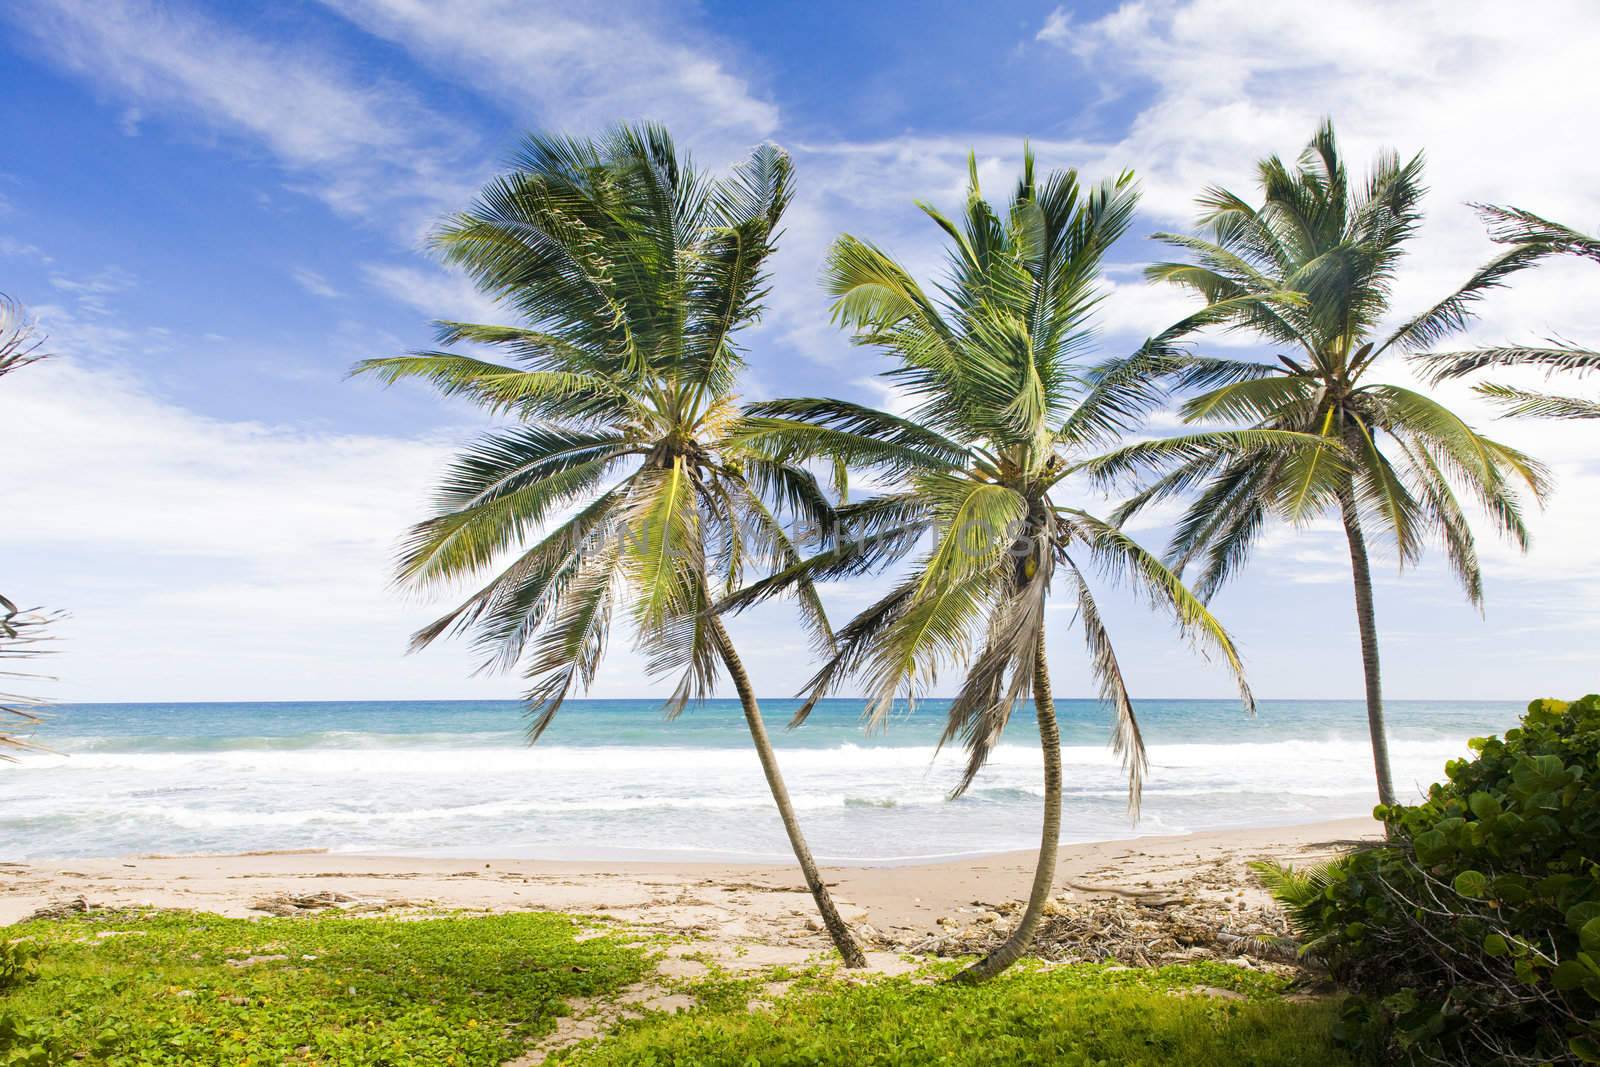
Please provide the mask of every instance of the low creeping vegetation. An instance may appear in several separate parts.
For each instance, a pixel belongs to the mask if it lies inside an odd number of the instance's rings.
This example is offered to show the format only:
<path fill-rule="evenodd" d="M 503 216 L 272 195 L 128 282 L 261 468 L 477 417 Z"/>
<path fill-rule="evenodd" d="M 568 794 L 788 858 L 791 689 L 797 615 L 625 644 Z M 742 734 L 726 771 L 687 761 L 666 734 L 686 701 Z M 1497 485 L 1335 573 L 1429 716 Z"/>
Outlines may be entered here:
<path fill-rule="evenodd" d="M 800 976 L 784 996 L 763 1008 L 749 1011 L 743 987 L 721 981 L 697 1010 L 673 1015 L 658 1014 L 627 1023 L 610 1036 L 560 1053 L 555 1061 L 575 1067 L 618 1065 L 847 1065 L 900 1064 L 1211 1065 L 1250 1067 L 1355 1063 L 1330 1045 L 1333 1008 L 1325 1004 L 1282 1001 L 1287 980 L 1224 964 L 1204 962 L 1144 970 L 1085 964 L 1049 968 L 1024 967 L 978 987 L 895 978 L 851 983 L 813 972 Z"/>
<path fill-rule="evenodd" d="M 518 1056 L 551 1032 L 574 998 L 605 998 L 655 974 L 649 947 L 612 935 L 577 939 L 584 925 L 573 917 L 534 913 L 403 918 L 323 917 L 245 920 L 182 912 L 122 911 L 21 924 L 6 931 L 17 970 L 0 993 L 0 1067 L 87 1063 L 115 1065 L 499 1065 Z M 964 962 L 937 959 L 908 977 L 847 980 L 835 965 L 734 973 L 715 966 L 700 980 L 655 979 L 663 988 L 693 996 L 694 1009 L 676 1014 L 653 1011 L 583 1045 L 556 1052 L 553 1062 L 596 1067 L 613 1064 L 1042 1064 L 1337 1065 L 1354 1063 L 1330 1046 L 1331 1005 L 1285 1001 L 1288 979 L 1211 961 L 1140 970 L 1096 963 L 1053 967 L 1031 964 L 979 988 L 940 982 Z"/>
<path fill-rule="evenodd" d="M 1447 782 L 1432 786 L 1423 804 L 1378 808 L 1390 834 L 1386 845 L 1360 850 L 1318 869 L 1263 871 L 1314 951 L 1328 960 L 1338 978 L 1355 990 L 1338 1030 L 1347 1040 L 1404 1063 L 1514 1064 L 1600 1064 L 1600 695 L 1575 701 L 1541 700 L 1532 703 L 1519 728 L 1470 743 L 1476 756 L 1446 765 Z"/>
<path fill-rule="evenodd" d="M 551 1029 L 570 998 L 601 996 L 637 981 L 654 970 L 646 950 L 612 936 L 576 939 L 583 926 L 571 917 L 534 913 L 394 919 L 327 917 L 246 920 L 183 912 L 93 912 L 74 919 L 25 923 L 5 930 L 6 937 L 38 952 L 36 974 L 0 991 L 0 1065 L 33 1067 L 62 1063 L 226 1065 L 499 1065 Z"/>

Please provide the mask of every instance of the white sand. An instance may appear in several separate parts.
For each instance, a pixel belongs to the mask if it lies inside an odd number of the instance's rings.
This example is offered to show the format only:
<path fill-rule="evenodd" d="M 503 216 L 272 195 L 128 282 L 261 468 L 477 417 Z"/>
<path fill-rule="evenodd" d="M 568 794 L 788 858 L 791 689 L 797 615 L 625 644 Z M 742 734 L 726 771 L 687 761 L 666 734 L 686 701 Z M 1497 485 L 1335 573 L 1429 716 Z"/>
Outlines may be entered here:
<path fill-rule="evenodd" d="M 351 899 L 344 904 L 374 910 L 417 904 L 492 911 L 539 909 L 601 914 L 640 927 L 697 931 L 716 957 L 753 964 L 800 961 L 829 947 L 825 935 L 814 929 L 815 910 L 794 866 L 709 863 L 439 859 L 301 852 L 207 856 L 155 857 L 0 864 L 0 924 L 18 921 L 43 906 L 82 897 L 92 906 L 152 906 L 201 910 L 236 916 L 262 914 L 251 906 L 267 897 L 332 892 Z M 1184 892 L 1257 906 L 1266 901 L 1244 864 L 1259 857 L 1302 862 L 1325 856 L 1347 842 L 1377 836 L 1380 827 L 1368 818 L 1285 827 L 1244 829 L 1063 846 L 1057 870 L 1056 889 L 1084 898 L 1114 891 L 1183 886 Z M 829 868 L 824 872 L 847 921 L 868 924 L 892 942 L 911 943 L 933 930 L 938 919 L 1024 896 L 1032 877 L 1034 854 L 1021 852 L 922 865 Z"/>

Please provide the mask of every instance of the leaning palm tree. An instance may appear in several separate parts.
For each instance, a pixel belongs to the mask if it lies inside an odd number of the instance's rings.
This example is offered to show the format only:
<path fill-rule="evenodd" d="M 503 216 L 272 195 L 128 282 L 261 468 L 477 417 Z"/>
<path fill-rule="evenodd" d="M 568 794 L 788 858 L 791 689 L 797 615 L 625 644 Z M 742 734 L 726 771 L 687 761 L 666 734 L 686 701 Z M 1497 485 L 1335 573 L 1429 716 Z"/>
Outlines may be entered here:
<path fill-rule="evenodd" d="M 1600 352 L 1553 340 L 1542 346 L 1513 346 L 1428 354 L 1417 357 L 1433 385 L 1492 367 L 1543 369 L 1547 376 L 1565 372 L 1577 376 L 1600 373 Z M 1493 240 L 1545 255 L 1574 255 L 1600 263 L 1600 239 L 1526 211 L 1509 207 L 1478 205 Z M 1510 416 L 1561 419 L 1600 419 L 1600 401 L 1525 389 L 1499 383 L 1479 383 L 1473 389 Z"/>
<path fill-rule="evenodd" d="M 597 141 L 538 136 L 525 141 L 510 173 L 489 184 L 469 211 L 448 221 L 434 239 L 445 260 L 468 271 L 484 291 L 519 312 L 523 326 L 440 323 L 441 345 L 468 343 L 506 353 L 509 363 L 444 350 L 366 361 L 355 369 L 391 382 L 413 377 L 521 421 L 512 429 L 489 433 L 467 449 L 443 477 L 436 514 L 412 528 L 398 567 L 401 582 L 424 587 L 486 572 L 492 576 L 462 604 L 414 636 L 419 649 L 445 633 L 473 630 L 492 667 L 524 666 L 532 740 L 540 737 L 571 691 L 589 686 L 604 652 L 614 608 L 628 611 L 653 675 L 683 672 L 666 708 L 670 716 L 709 693 L 723 667 L 731 676 L 781 820 L 830 935 L 849 966 L 864 965 L 862 953 L 834 906 L 799 827 L 749 679 L 728 633 L 709 605 L 743 583 L 746 570 L 788 566 L 798 559 L 785 522 L 827 520 L 830 505 L 813 475 L 742 444 L 735 383 L 742 364 L 736 333 L 759 315 L 779 219 L 791 195 L 791 160 L 776 146 L 761 146 L 726 179 L 698 173 L 659 126 L 619 127 Z M 832 638 L 814 591 L 801 582 L 800 601 L 813 631 L 826 645 Z"/>
<path fill-rule="evenodd" d="M 1240 447 L 1237 434 L 1224 434 L 1209 446 L 1204 433 L 1133 446 L 1106 471 L 1125 469 L 1133 459 L 1150 463 L 1163 472 L 1118 510 L 1118 523 L 1152 502 L 1203 486 L 1176 528 L 1167 561 L 1180 573 L 1199 560 L 1204 566 L 1195 590 L 1207 600 L 1239 569 L 1271 516 L 1299 522 L 1332 512 L 1341 518 L 1350 554 L 1378 794 L 1383 805 L 1395 802 L 1387 747 L 1368 538 L 1374 530 L 1392 542 L 1402 566 L 1417 559 L 1430 535 L 1438 535 L 1471 603 L 1482 605 L 1482 582 L 1472 530 L 1457 487 L 1486 512 L 1496 529 L 1523 548 L 1528 540 L 1518 493 L 1525 486 L 1539 499 L 1546 490 L 1546 472 L 1536 461 L 1477 432 L 1431 396 L 1373 379 L 1381 356 L 1429 347 L 1470 323 L 1473 303 L 1537 255 L 1515 248 L 1486 264 L 1446 299 L 1387 333 L 1380 332 L 1398 262 L 1420 219 L 1422 156 L 1403 163 L 1392 152 L 1379 157 L 1366 183 L 1352 187 L 1329 123 L 1323 123 L 1294 168 L 1274 156 L 1258 164 L 1264 203 L 1257 207 L 1225 189 L 1209 189 L 1200 199 L 1205 236 L 1157 235 L 1191 255 L 1193 261 L 1157 263 L 1146 274 L 1196 292 L 1232 328 L 1252 333 L 1281 350 L 1275 363 L 1209 359 L 1168 379 L 1177 387 L 1205 387 L 1181 408 L 1190 423 L 1216 420 L 1317 436 L 1323 446 L 1290 451 Z"/>
<path fill-rule="evenodd" d="M 1072 170 L 1037 177 L 1031 152 L 1004 216 L 983 199 L 974 165 L 961 223 L 922 205 L 951 241 L 952 274 L 933 297 L 884 251 L 848 234 L 834 244 L 826 271 L 836 319 L 854 331 L 854 340 L 896 359 L 886 377 L 908 395 L 916 409 L 906 417 L 835 399 L 797 399 L 755 405 L 747 424 L 752 439 L 793 458 L 827 456 L 843 467 L 870 469 L 889 486 L 881 495 L 840 508 L 822 552 L 739 593 L 726 606 L 744 608 L 801 574 L 817 579 L 862 572 L 910 556 L 931 537 L 931 548 L 889 592 L 838 633 L 839 651 L 814 678 L 802 713 L 848 676 L 865 681 L 868 724 L 881 724 L 901 694 L 914 700 L 950 668 L 967 671 L 940 741 L 964 740 L 969 757 L 954 796 L 966 790 L 997 744 L 1018 701 L 1033 699 L 1043 755 L 1045 796 L 1041 847 L 1027 907 L 1002 946 L 962 973 L 966 981 L 993 977 L 1020 957 L 1034 934 L 1052 887 L 1061 821 L 1061 747 L 1046 656 L 1046 602 L 1059 582 L 1074 604 L 1100 690 L 1114 716 L 1113 744 L 1128 772 L 1131 805 L 1136 810 L 1145 755 L 1133 704 L 1086 572 L 1089 568 L 1128 583 L 1171 614 L 1183 633 L 1225 659 L 1250 704 L 1237 653 L 1225 630 L 1167 568 L 1120 530 L 1075 502 L 1068 480 L 1099 447 L 1123 434 L 1152 401 L 1142 382 L 1149 366 L 1175 357 L 1159 338 L 1135 358 L 1097 375 L 1086 365 L 1102 257 L 1130 222 L 1137 197 L 1131 174 L 1085 189 Z M 1265 447 L 1275 434 L 1252 435 Z"/>

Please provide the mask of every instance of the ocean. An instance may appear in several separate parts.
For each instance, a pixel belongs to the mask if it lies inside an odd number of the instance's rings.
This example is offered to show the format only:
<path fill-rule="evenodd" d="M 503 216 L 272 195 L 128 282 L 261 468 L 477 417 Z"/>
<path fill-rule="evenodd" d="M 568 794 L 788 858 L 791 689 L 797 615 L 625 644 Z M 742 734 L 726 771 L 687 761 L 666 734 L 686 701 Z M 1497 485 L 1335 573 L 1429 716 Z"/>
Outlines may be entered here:
<path fill-rule="evenodd" d="M 654 700 L 572 700 L 537 745 L 526 745 L 520 706 L 513 702 L 374 702 L 90 704 L 57 707 L 34 739 L 52 749 L 0 767 L 0 859 L 312 848 L 354 852 L 502 857 L 784 860 L 790 855 L 735 700 L 716 700 L 665 722 Z M 1096 700 L 1062 700 L 1065 788 L 1063 841 L 1081 841 L 1321 820 L 1367 813 L 1376 802 L 1363 705 L 1357 701 L 1263 701 L 1253 720 L 1228 700 L 1150 700 L 1138 702 L 1151 762 L 1140 820 L 1129 820 L 1122 768 L 1107 746 L 1108 714 Z M 1042 789 L 1032 709 L 1018 711 L 1002 744 L 966 796 L 948 799 L 964 758 L 958 747 L 935 753 L 945 702 L 927 700 L 871 736 L 862 732 L 859 700 L 825 701 L 801 729 L 782 729 L 797 702 L 777 700 L 762 703 L 788 784 L 815 853 L 826 862 L 906 862 L 1036 847 Z M 1396 701 L 1389 706 L 1395 785 L 1408 800 L 1442 777 L 1445 761 L 1466 754 L 1468 739 L 1512 727 L 1521 708 L 1510 702 Z"/>

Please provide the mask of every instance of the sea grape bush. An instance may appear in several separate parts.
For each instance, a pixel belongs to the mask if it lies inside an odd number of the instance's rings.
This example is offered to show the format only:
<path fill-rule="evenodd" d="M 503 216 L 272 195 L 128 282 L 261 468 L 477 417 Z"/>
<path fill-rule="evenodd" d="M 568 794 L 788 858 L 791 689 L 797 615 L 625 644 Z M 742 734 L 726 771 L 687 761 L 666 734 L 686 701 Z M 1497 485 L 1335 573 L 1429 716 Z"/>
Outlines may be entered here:
<path fill-rule="evenodd" d="M 1356 852 L 1317 874 L 1315 891 L 1294 902 L 1297 921 L 1339 978 L 1358 993 L 1347 1006 L 1342 1033 L 1355 1044 L 1378 1043 L 1384 1055 L 1401 1061 L 1467 1063 L 1600 1063 L 1600 694 L 1573 701 L 1533 701 L 1518 728 L 1470 743 L 1475 755 L 1446 765 L 1446 782 L 1433 785 L 1423 804 L 1379 807 L 1390 836 L 1384 845 Z"/>

